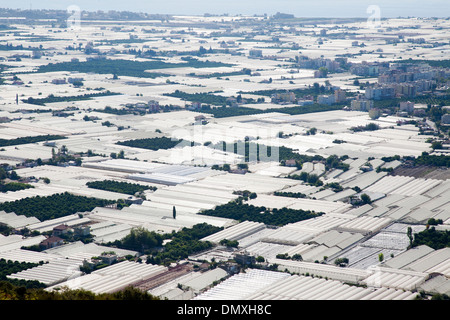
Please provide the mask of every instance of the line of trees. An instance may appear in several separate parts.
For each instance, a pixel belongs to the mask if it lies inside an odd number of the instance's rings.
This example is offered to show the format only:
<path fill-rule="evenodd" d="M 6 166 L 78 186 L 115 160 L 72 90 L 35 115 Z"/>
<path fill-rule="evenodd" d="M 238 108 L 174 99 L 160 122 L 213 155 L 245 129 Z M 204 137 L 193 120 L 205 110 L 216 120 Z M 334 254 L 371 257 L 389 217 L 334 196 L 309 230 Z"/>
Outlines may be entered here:
<path fill-rule="evenodd" d="M 324 94 L 328 93 L 330 94 L 334 92 L 332 89 L 328 89 L 323 85 L 318 84 L 320 83 L 314 83 L 313 86 L 305 88 L 290 89 L 289 91 L 294 93 L 297 98 L 302 98 L 307 95 L 317 96 L 319 94 Z M 261 90 L 250 92 L 246 92 L 246 94 L 260 95 L 269 96 L 269 97 L 277 93 L 284 93 L 287 91 L 283 89 L 272 89 L 270 90 Z M 243 93 L 245 92 L 240 92 Z"/>
<path fill-rule="evenodd" d="M 30 97 L 27 99 L 22 99 L 23 102 L 36 105 L 41 105 L 43 106 L 47 103 L 62 102 L 66 102 L 86 100 L 90 100 L 94 97 L 108 96 L 115 95 L 119 95 L 122 93 L 118 93 L 110 92 L 108 89 L 106 92 L 92 93 L 75 96 L 55 96 L 52 94 L 45 98 L 36 98 Z"/>
<path fill-rule="evenodd" d="M 0 147 L 18 145 L 23 144 L 34 143 L 44 141 L 55 140 L 66 139 L 66 137 L 65 136 L 57 135 L 40 135 L 38 136 L 33 136 L 21 137 L 13 139 L 0 139 Z"/>
<path fill-rule="evenodd" d="M 16 182 L 2 183 L 0 180 L 0 192 L 5 193 L 9 191 L 17 191 L 32 188 L 34 188 L 35 187 L 31 185 L 26 183 Z"/>
<path fill-rule="evenodd" d="M 42 288 L 34 287 L 36 288 L 27 288 L 20 284 L 15 285 L 5 281 L 0 281 L 0 300 L 64 300 L 68 301 L 93 300 L 126 300 L 130 301 L 143 300 L 160 300 L 159 298 L 136 288 L 129 286 L 119 291 L 112 293 L 103 293 L 97 294 L 87 290 L 81 289 L 72 290 L 70 289 L 65 289 L 56 291 L 47 291 Z"/>
<path fill-rule="evenodd" d="M 291 115 L 295 115 L 329 111 L 338 110 L 342 109 L 343 105 L 325 105 L 314 103 L 314 104 L 302 106 L 285 107 L 277 108 L 270 108 L 263 110 L 247 107 L 242 106 L 235 108 L 231 107 L 227 107 L 222 104 L 216 107 L 206 106 L 202 107 L 200 111 L 206 113 L 214 115 L 215 118 L 219 118 L 239 116 L 269 113 L 276 112 L 283 113 Z"/>
<path fill-rule="evenodd" d="M 175 92 L 171 93 L 166 93 L 163 95 L 167 96 L 174 97 L 189 101 L 202 103 L 222 106 L 227 104 L 227 97 L 212 94 L 208 93 L 192 93 L 194 94 L 184 92 L 177 90 Z"/>
<path fill-rule="evenodd" d="M 305 172 L 302 172 L 299 174 L 288 175 L 287 178 L 304 181 L 305 182 L 311 185 L 316 186 L 322 186 L 323 184 L 323 182 L 322 182 L 317 174 L 313 174 Z"/>
<path fill-rule="evenodd" d="M 379 125 L 375 123 L 368 123 L 367 125 L 363 126 L 358 126 L 349 128 L 349 130 L 353 131 L 354 132 L 371 131 L 375 131 L 380 129 Z"/>
<path fill-rule="evenodd" d="M 242 106 L 236 107 L 228 107 L 223 105 L 215 107 L 207 105 L 208 106 L 202 106 L 201 110 L 199 111 L 201 112 L 213 115 L 216 118 L 221 118 L 239 116 L 259 114 L 266 113 L 264 112 L 266 111 Z"/>
<path fill-rule="evenodd" d="M 288 197 L 297 198 L 306 198 L 306 194 L 298 192 L 287 192 L 275 191 L 274 194 L 276 196 Z"/>

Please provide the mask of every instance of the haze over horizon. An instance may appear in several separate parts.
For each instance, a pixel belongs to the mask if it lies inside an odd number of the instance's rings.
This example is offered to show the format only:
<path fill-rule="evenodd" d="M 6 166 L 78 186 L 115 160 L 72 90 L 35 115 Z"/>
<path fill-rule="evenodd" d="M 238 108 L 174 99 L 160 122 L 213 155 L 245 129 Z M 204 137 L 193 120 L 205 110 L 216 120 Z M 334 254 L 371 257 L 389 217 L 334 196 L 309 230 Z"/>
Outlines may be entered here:
<path fill-rule="evenodd" d="M 400 0 L 396 1 L 384 0 L 344 0 L 340 1 L 332 0 L 318 0 L 314 1 L 300 0 L 229 0 L 225 2 L 220 0 L 199 0 L 187 1 L 175 0 L 157 1 L 133 0 L 125 1 L 113 0 L 109 1 L 99 0 L 18 0 L 1 6 L 5 8 L 20 9 L 55 9 L 64 10 L 73 5 L 79 6 L 81 10 L 92 11 L 100 10 L 105 11 L 111 10 L 141 12 L 159 14 L 190 15 L 201 15 L 205 13 L 216 14 L 240 14 L 244 15 L 265 14 L 272 15 L 278 12 L 293 14 L 297 17 L 333 17 L 338 18 L 361 17 L 368 17 L 367 8 L 372 5 L 377 5 L 380 9 L 381 18 L 408 17 L 449 17 L 450 5 L 447 0 Z"/>

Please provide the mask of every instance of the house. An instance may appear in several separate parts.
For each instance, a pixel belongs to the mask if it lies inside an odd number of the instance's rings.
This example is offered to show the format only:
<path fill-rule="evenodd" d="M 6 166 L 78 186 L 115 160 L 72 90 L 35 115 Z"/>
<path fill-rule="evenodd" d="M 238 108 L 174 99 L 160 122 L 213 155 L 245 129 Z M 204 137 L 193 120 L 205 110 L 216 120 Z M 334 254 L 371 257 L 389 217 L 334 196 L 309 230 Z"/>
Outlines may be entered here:
<path fill-rule="evenodd" d="M 195 123 L 196 124 L 206 124 L 208 123 L 207 118 L 203 115 L 199 115 L 194 117 Z"/>
<path fill-rule="evenodd" d="M 189 110 L 200 110 L 202 105 L 200 102 L 193 102 L 190 104 L 192 105 L 185 107 Z"/>
<path fill-rule="evenodd" d="M 295 159 L 290 159 L 285 161 L 285 165 L 288 167 L 295 167 L 297 164 Z"/>
<path fill-rule="evenodd" d="M 244 250 L 245 251 L 241 251 L 234 253 L 234 259 L 237 263 L 242 264 L 253 264 L 256 262 L 256 258 L 255 257 Z"/>
<path fill-rule="evenodd" d="M 368 111 L 373 108 L 374 104 L 375 103 L 371 100 L 363 99 L 356 99 L 351 101 L 351 110 L 358 111 Z"/>
<path fill-rule="evenodd" d="M 258 49 L 251 49 L 249 52 L 249 57 L 252 58 L 261 58 L 262 56 L 262 50 Z"/>
<path fill-rule="evenodd" d="M 280 93 L 276 93 L 271 95 L 271 102 L 274 103 L 295 103 L 296 99 L 294 92 L 286 91 L 287 92 Z"/>
<path fill-rule="evenodd" d="M 130 205 L 133 204 L 141 204 L 143 203 L 143 199 L 141 198 L 133 197 L 132 196 L 128 197 L 125 201 L 125 203 Z"/>
<path fill-rule="evenodd" d="M 75 235 L 80 236 L 86 236 L 90 235 L 90 227 L 88 226 L 77 226 L 79 227 L 74 227 L 74 229 Z"/>
<path fill-rule="evenodd" d="M 319 95 L 317 98 L 317 103 L 320 104 L 331 105 L 335 103 L 335 98 L 334 94 L 332 95 Z"/>
<path fill-rule="evenodd" d="M 230 173 L 237 174 L 241 174 L 245 175 L 248 171 L 247 169 L 241 169 L 237 168 L 239 169 L 233 169 L 229 171 Z"/>
<path fill-rule="evenodd" d="M 70 232 L 68 231 L 71 231 L 71 229 L 68 225 L 64 224 L 62 224 L 53 228 L 52 236 L 61 236 L 66 234 Z"/>
<path fill-rule="evenodd" d="M 64 242 L 64 240 L 63 239 L 56 236 L 52 236 L 42 241 L 39 245 L 42 249 L 47 249 L 62 245 Z"/>
<path fill-rule="evenodd" d="M 84 81 L 84 78 L 80 77 L 73 77 L 75 78 L 69 77 L 67 81 L 69 82 L 67 83 L 73 83 L 71 84 L 78 82 L 80 82 Z"/>
<path fill-rule="evenodd" d="M 63 79 L 54 79 L 52 80 L 52 84 L 66 84 L 66 79 L 62 78 Z"/>
<path fill-rule="evenodd" d="M 207 118 L 203 115 L 197 115 L 199 116 L 195 116 L 194 118 L 196 122 L 199 121 L 207 120 L 205 119 Z"/>

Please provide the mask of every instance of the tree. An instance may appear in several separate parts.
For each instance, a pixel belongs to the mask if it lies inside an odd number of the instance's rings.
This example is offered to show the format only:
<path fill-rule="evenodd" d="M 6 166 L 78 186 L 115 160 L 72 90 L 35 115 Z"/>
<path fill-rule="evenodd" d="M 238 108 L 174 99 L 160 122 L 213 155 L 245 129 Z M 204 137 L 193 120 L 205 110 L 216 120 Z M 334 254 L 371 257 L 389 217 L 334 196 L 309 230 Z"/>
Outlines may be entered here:
<path fill-rule="evenodd" d="M 348 258 L 337 258 L 337 260 L 336 258 L 334 262 L 335 264 L 335 265 L 343 267 L 347 265 L 349 262 Z"/>
<path fill-rule="evenodd" d="M 407 235 L 409 239 L 410 243 L 410 247 L 411 247 L 413 243 L 412 229 L 413 228 L 409 227 L 407 229 Z"/>
<path fill-rule="evenodd" d="M 7 178 L 7 174 L 6 170 L 2 167 L 0 167 L 0 180 L 6 179 Z"/>
<path fill-rule="evenodd" d="M 142 227 L 136 227 L 138 228 L 133 228 L 127 236 L 121 240 L 121 244 L 120 245 L 122 248 L 144 252 L 149 249 L 152 249 L 158 246 L 162 246 L 162 236 L 154 232 L 151 232 L 146 229 Z"/>
<path fill-rule="evenodd" d="M 378 256 L 379 262 L 382 262 L 384 260 L 384 256 L 383 253 L 380 253 Z"/>
<path fill-rule="evenodd" d="M 43 177 L 42 179 L 45 184 L 49 184 L 50 183 L 50 179 L 47 177 Z"/>
<path fill-rule="evenodd" d="M 366 125 L 366 129 L 369 131 L 374 131 L 379 129 L 379 126 L 377 124 L 373 123 L 370 123 Z"/>
<path fill-rule="evenodd" d="M 303 259 L 301 255 L 299 254 L 295 254 L 292 256 L 292 260 L 302 261 Z"/>
<path fill-rule="evenodd" d="M 16 172 L 16 171 L 13 170 L 9 176 L 10 179 L 13 180 L 18 180 L 20 178 Z"/>
<path fill-rule="evenodd" d="M 431 145 L 431 147 L 433 150 L 438 149 L 442 149 L 443 147 L 441 142 L 437 141 L 433 141 Z"/>
<path fill-rule="evenodd" d="M 329 70 L 325 67 L 320 67 L 319 70 L 323 77 L 327 77 L 328 72 Z"/>
<path fill-rule="evenodd" d="M 63 145 L 60 150 L 61 153 L 65 155 L 68 151 L 67 147 L 65 146 L 67 145 Z"/>
<path fill-rule="evenodd" d="M 307 135 L 315 135 L 317 131 L 318 130 L 314 127 L 310 128 L 307 132 Z"/>
<path fill-rule="evenodd" d="M 176 209 L 174 205 L 173 208 L 173 219 L 176 219 Z"/>
<path fill-rule="evenodd" d="M 369 196 L 366 194 L 362 194 L 361 197 L 361 201 L 365 204 L 369 204 L 371 203 L 371 199 L 370 196 Z"/>

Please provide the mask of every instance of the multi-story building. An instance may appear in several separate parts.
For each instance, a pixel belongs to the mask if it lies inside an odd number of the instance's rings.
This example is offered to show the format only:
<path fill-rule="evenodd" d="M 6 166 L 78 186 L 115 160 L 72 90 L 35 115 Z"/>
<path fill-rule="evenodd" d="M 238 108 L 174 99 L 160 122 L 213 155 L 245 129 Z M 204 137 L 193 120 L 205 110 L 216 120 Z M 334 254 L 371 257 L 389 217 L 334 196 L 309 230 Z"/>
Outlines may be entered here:
<path fill-rule="evenodd" d="M 395 96 L 395 91 L 394 87 L 390 86 L 384 86 L 376 85 L 374 86 L 366 87 L 365 94 L 366 99 L 370 99 L 377 100 L 394 98 Z"/>
<path fill-rule="evenodd" d="M 405 102 L 400 102 L 400 111 L 404 111 L 410 113 L 412 113 L 414 110 L 414 103 L 409 101 L 403 101 Z"/>
<path fill-rule="evenodd" d="M 372 109 L 374 105 L 374 104 L 373 100 L 361 99 L 356 99 L 351 101 L 351 110 L 358 111 L 368 111 Z"/>
<path fill-rule="evenodd" d="M 317 98 L 317 102 L 318 104 L 322 104 L 331 105 L 335 103 L 335 96 L 333 95 L 319 95 Z"/>
<path fill-rule="evenodd" d="M 276 93 L 271 96 L 271 102 L 276 103 L 295 103 L 296 99 L 296 97 L 294 93 L 289 91 L 281 93 Z"/>
<path fill-rule="evenodd" d="M 251 49 L 249 52 L 249 57 L 254 58 L 261 58 L 262 56 L 262 50 L 260 49 Z"/>
<path fill-rule="evenodd" d="M 346 95 L 345 91 L 344 91 L 340 89 L 334 91 L 335 103 L 341 103 L 346 101 Z"/>

